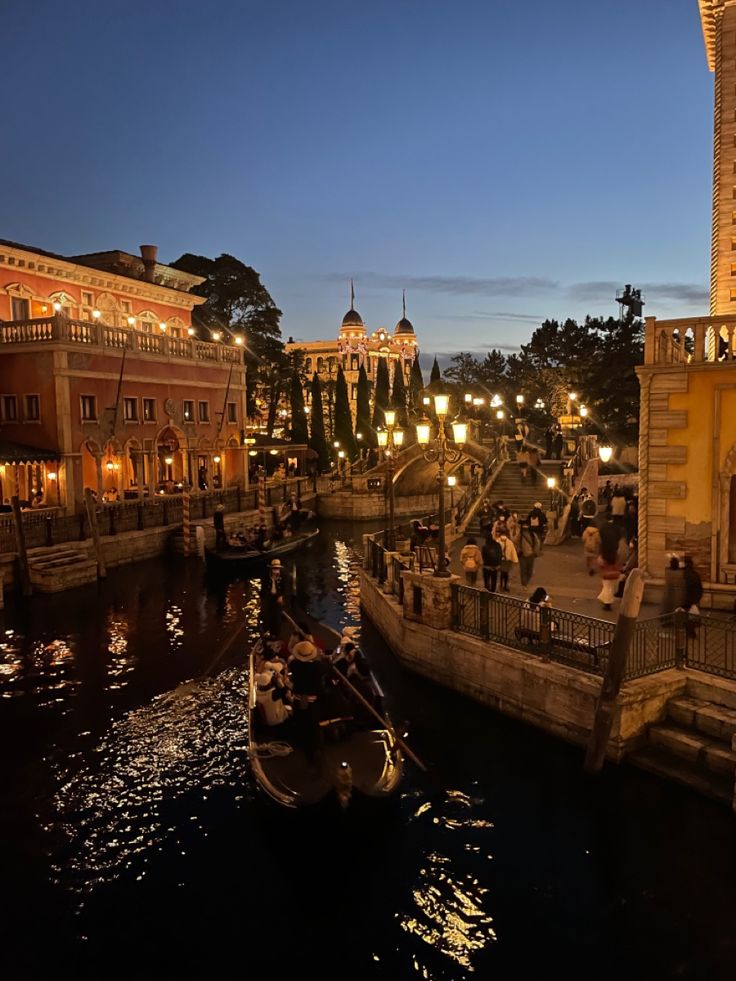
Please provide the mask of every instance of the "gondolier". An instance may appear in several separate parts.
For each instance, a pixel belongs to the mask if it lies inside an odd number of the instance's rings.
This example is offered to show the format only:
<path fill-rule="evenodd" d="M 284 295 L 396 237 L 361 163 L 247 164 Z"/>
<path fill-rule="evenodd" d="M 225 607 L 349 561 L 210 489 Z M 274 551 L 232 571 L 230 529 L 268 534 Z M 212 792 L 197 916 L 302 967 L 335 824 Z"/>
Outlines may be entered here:
<path fill-rule="evenodd" d="M 274 634 L 278 633 L 280 626 L 284 592 L 284 583 L 280 559 L 275 558 L 270 564 L 268 576 L 264 578 L 262 593 L 261 614 L 264 630 Z"/>

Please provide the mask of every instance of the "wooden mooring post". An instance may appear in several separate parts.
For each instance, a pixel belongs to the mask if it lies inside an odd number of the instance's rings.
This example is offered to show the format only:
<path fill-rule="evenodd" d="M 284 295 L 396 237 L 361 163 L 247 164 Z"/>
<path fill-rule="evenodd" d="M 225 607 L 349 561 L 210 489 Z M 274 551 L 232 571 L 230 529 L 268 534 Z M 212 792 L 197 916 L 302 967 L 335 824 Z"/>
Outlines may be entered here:
<path fill-rule="evenodd" d="M 97 563 L 98 571 L 98 578 L 106 578 L 106 568 L 103 555 L 97 519 L 96 502 L 93 496 L 90 488 L 85 488 L 85 501 L 89 525 L 91 530 Z"/>
<path fill-rule="evenodd" d="M 30 576 L 30 571 L 25 539 L 25 533 L 23 525 L 18 494 L 11 497 L 11 504 L 13 515 L 19 565 L 22 595 L 29 598 L 32 594 L 32 586 Z"/>
<path fill-rule="evenodd" d="M 184 556 L 188 557 L 190 553 L 190 494 L 188 489 L 183 492 L 182 499 L 182 520 L 183 548 Z"/>
<path fill-rule="evenodd" d="M 603 765 L 618 696 L 625 672 L 627 658 L 638 616 L 643 595 L 644 583 L 640 570 L 633 569 L 627 579 L 612 642 L 611 649 L 595 713 L 593 727 L 586 751 L 584 766 L 585 772 L 591 774 L 598 773 Z"/>

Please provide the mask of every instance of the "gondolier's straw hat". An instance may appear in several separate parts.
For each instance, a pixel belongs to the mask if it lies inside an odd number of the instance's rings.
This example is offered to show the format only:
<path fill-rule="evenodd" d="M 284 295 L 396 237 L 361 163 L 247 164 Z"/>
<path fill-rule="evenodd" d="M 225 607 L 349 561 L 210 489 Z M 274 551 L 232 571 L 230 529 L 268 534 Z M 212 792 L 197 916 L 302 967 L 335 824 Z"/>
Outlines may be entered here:
<path fill-rule="evenodd" d="M 301 661 L 309 661 L 315 659 L 317 656 L 318 651 L 315 645 L 309 641 L 303 640 L 294 645 L 292 652 L 295 658 Z"/>
<path fill-rule="evenodd" d="M 534 508 L 538 509 L 542 509 L 542 506 L 543 508 L 542 502 L 538 501 L 534 503 Z"/>
<path fill-rule="evenodd" d="M 281 563 L 280 559 L 276 558 L 271 561 L 270 565 L 272 568 L 275 567 L 280 567 Z"/>

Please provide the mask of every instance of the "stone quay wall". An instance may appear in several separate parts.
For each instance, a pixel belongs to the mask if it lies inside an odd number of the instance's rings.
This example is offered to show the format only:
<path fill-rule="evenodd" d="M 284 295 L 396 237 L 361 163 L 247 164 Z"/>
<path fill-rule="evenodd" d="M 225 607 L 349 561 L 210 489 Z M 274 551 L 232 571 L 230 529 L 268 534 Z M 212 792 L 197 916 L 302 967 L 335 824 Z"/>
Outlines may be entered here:
<path fill-rule="evenodd" d="M 361 570 L 361 605 L 403 665 L 421 675 L 514 718 L 536 726 L 578 745 L 585 746 L 592 729 L 595 707 L 601 688 L 602 678 L 451 629 L 452 617 L 452 583 L 459 581 L 457 576 L 440 579 L 425 573 L 403 571 L 404 589 L 403 607 L 365 571 Z M 618 762 L 642 742 L 647 726 L 664 717 L 668 700 L 686 690 L 688 673 L 674 669 L 625 683 L 622 688 L 607 749 L 608 758 Z"/>
<path fill-rule="evenodd" d="M 375 493 L 366 492 L 360 493 L 337 489 L 333 492 L 324 492 L 319 494 L 317 500 L 317 512 L 320 517 L 331 519 L 343 519 L 355 521 L 385 519 L 388 505 L 383 491 Z M 435 511 L 437 507 L 437 495 L 426 494 L 422 495 L 395 496 L 395 516 L 400 517 L 420 515 Z"/>

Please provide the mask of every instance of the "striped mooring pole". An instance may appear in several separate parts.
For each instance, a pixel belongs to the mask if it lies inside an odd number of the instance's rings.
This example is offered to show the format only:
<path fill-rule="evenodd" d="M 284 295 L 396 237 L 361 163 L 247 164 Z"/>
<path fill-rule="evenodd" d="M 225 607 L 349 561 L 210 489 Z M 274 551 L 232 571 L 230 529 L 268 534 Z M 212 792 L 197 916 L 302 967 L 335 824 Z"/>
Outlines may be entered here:
<path fill-rule="evenodd" d="M 184 490 L 182 497 L 182 521 L 183 543 L 184 556 L 188 557 L 190 553 L 190 494 L 189 490 Z"/>

